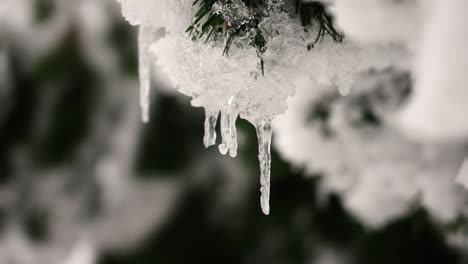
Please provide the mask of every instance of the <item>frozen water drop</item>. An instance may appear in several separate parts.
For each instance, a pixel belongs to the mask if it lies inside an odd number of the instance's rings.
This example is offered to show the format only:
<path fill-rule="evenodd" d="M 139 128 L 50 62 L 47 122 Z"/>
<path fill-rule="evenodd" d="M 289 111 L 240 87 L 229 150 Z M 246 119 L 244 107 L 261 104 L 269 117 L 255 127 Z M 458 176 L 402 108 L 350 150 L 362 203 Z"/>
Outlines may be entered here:
<path fill-rule="evenodd" d="M 260 166 L 260 179 L 261 187 L 260 189 L 261 193 L 260 202 L 263 213 L 267 216 L 270 212 L 270 207 L 269 203 L 270 197 L 270 180 L 271 158 L 271 151 L 270 149 L 271 145 L 272 131 L 271 122 L 268 118 L 257 122 L 256 127 L 258 142 L 259 153 L 258 155 Z"/>
<path fill-rule="evenodd" d="M 230 148 L 229 151 L 230 158 L 231 157 L 233 158 L 237 156 L 237 149 L 233 148 Z"/>
<path fill-rule="evenodd" d="M 339 92 L 341 96 L 347 96 L 351 93 L 353 84 L 353 80 L 351 78 L 347 78 L 343 77 L 342 79 L 335 79 L 336 84 L 338 87 Z"/>
<path fill-rule="evenodd" d="M 226 155 L 228 151 L 228 146 L 227 148 L 226 144 L 222 143 L 223 144 L 220 144 L 218 148 L 219 148 L 219 150 L 222 155 Z"/>
<path fill-rule="evenodd" d="M 347 86 L 343 87 L 341 87 L 339 88 L 339 92 L 341 96 L 347 96 L 349 95 L 351 91 L 351 87 Z"/>
<path fill-rule="evenodd" d="M 219 113 L 219 111 L 206 110 L 205 113 L 206 117 L 205 118 L 205 125 L 204 123 L 205 130 L 204 139 L 203 139 L 205 147 L 207 148 L 210 146 L 215 145 L 216 141 L 216 126 Z"/>

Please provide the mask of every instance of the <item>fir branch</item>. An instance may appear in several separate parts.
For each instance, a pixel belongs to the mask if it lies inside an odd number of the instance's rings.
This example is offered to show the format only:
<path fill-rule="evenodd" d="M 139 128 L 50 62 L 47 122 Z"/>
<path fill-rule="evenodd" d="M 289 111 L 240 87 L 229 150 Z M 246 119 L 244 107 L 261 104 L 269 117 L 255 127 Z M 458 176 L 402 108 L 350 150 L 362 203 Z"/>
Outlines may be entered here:
<path fill-rule="evenodd" d="M 260 52 L 264 52 L 266 41 L 261 31 L 258 26 L 262 18 L 259 11 L 263 8 L 263 1 L 259 0 L 241 0 L 249 8 L 250 14 L 238 25 L 230 25 L 226 23 L 222 13 L 213 11 L 214 5 L 217 4 L 230 4 L 232 0 L 219 1 L 221 0 L 194 0 L 193 6 L 199 4 L 198 11 L 195 13 L 193 22 L 186 30 L 192 37 L 193 40 L 199 39 L 205 35 L 207 36 L 206 41 L 214 40 L 217 36 L 222 35 L 226 37 L 225 46 L 223 53 L 227 56 L 231 46 L 236 38 L 250 35 L 250 29 L 254 29 L 257 33 L 253 36 L 250 36 L 252 40 L 249 44 L 254 47 Z M 201 24 L 200 23 L 203 19 L 205 19 L 205 23 Z"/>
<path fill-rule="evenodd" d="M 238 10 L 229 10 L 230 6 L 234 0 L 194 0 L 193 5 L 199 7 L 194 16 L 193 22 L 189 26 L 186 31 L 192 36 L 192 40 L 196 40 L 206 36 L 205 43 L 214 40 L 224 38 L 224 43 L 223 55 L 229 56 L 229 52 L 232 45 L 239 38 L 246 38 L 250 40 L 248 44 L 256 49 L 262 74 L 264 74 L 264 64 L 262 59 L 262 55 L 266 50 L 267 44 L 267 40 L 264 33 L 259 27 L 260 23 L 269 15 L 267 3 L 263 0 L 241 0 L 248 10 L 248 15 L 232 14 Z M 315 1 L 303 4 L 300 0 L 296 0 L 296 12 L 300 19 L 305 31 L 311 26 L 318 28 L 318 33 L 312 45 L 308 45 L 309 50 L 328 34 L 336 43 L 341 43 L 343 39 L 343 35 L 336 30 L 333 25 L 333 17 L 327 13 L 325 7 L 321 2 Z M 215 5 L 222 6 L 224 10 L 215 10 Z"/>
<path fill-rule="evenodd" d="M 303 27 L 307 30 L 307 26 L 312 26 L 317 23 L 319 31 L 315 40 L 313 44 L 316 44 L 325 37 L 325 34 L 327 34 L 337 43 L 342 43 L 344 36 L 335 29 L 333 25 L 333 17 L 327 13 L 325 6 L 320 2 L 314 1 L 307 3 L 302 3 L 301 0 L 296 0 L 296 11 L 299 15 Z"/>
<path fill-rule="evenodd" d="M 223 16 L 227 15 L 218 10 L 215 13 L 214 8 L 215 4 L 229 6 L 233 0 L 194 0 L 193 6 L 198 4 L 198 9 L 194 17 L 192 24 L 185 30 L 191 35 L 193 40 L 199 39 L 206 35 L 205 42 L 219 38 L 221 36 L 225 38 L 224 44 L 223 55 L 229 56 L 230 49 L 235 40 L 241 37 L 247 37 L 250 39 L 249 44 L 256 49 L 258 55 L 261 61 L 261 54 L 265 52 L 266 48 L 266 40 L 262 32 L 259 28 L 259 23 L 265 16 L 264 12 L 260 12 L 264 7 L 263 1 L 259 0 L 241 0 L 249 10 L 248 16 L 237 18 L 241 21 L 232 20 L 228 23 Z M 263 65 L 263 61 L 260 62 L 262 73 L 264 72 Z"/>

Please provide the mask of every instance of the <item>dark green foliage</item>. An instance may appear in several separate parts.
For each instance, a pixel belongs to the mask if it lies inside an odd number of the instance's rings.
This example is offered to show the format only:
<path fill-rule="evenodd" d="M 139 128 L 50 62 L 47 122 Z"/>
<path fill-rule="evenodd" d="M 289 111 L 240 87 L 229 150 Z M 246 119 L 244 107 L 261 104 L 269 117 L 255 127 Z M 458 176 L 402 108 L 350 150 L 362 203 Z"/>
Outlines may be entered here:
<path fill-rule="evenodd" d="M 32 135 L 32 129 L 37 105 L 38 89 L 34 79 L 21 62 L 21 51 L 15 48 L 11 48 L 8 53 L 8 64 L 11 74 L 12 96 L 9 102 L 9 106 L 4 118 L 0 124 L 0 184 L 6 183 L 11 180 L 10 175 L 13 165 L 10 158 L 12 152 L 20 146 L 24 146 L 28 144 Z"/>
<path fill-rule="evenodd" d="M 120 20 L 116 20 L 111 26 L 108 38 L 109 39 L 109 43 L 115 50 L 118 57 L 119 69 L 120 67 L 122 73 L 131 76 L 136 76 L 138 71 L 138 63 L 137 48 L 134 44 L 134 40 L 136 37 L 136 35 L 132 28 L 128 28 L 126 21 Z"/>
<path fill-rule="evenodd" d="M 316 123 L 319 127 L 321 131 L 323 136 L 327 138 L 333 136 L 335 132 L 332 128 L 330 124 L 330 120 L 335 102 L 339 99 L 339 95 L 336 93 L 330 93 L 325 95 L 317 101 L 311 104 L 311 108 L 307 116 L 307 120 L 304 122 L 311 123 Z"/>
<path fill-rule="evenodd" d="M 408 216 L 397 220 L 387 226 L 383 229 L 367 234 L 363 239 L 360 246 L 356 248 L 356 256 L 360 264 L 372 264 L 376 263 L 385 264 L 397 263 L 404 264 L 424 263 L 428 264 L 451 263 L 461 263 L 460 258 L 455 251 L 447 246 L 444 237 L 431 221 L 429 215 L 422 209 L 418 209 Z"/>
<path fill-rule="evenodd" d="M 35 66 L 33 70 L 34 75 L 40 89 L 51 88 L 55 91 L 47 91 L 43 90 L 42 93 L 50 92 L 58 94 L 60 99 L 50 104 L 52 118 L 50 123 L 51 129 L 44 137 L 36 135 L 34 140 L 37 148 L 37 155 L 36 159 L 39 164 L 46 167 L 58 164 L 66 161 L 74 156 L 76 150 L 89 131 L 91 121 L 90 117 L 95 109 L 95 103 L 99 95 L 96 91 L 97 87 L 102 86 L 95 70 L 89 62 L 86 61 L 78 41 L 79 35 L 78 31 L 72 28 L 65 36 L 59 44 L 52 52 L 43 56 Z M 41 153 L 49 153 L 45 156 Z"/>
<path fill-rule="evenodd" d="M 32 210 L 26 215 L 22 218 L 23 223 L 23 227 L 24 231 L 28 237 L 35 243 L 39 243 L 43 242 L 48 239 L 48 225 L 47 227 L 48 221 L 48 216 L 44 210 L 40 210 L 36 209 L 37 210 Z"/>
<path fill-rule="evenodd" d="M 187 168 L 193 161 L 197 157 L 193 153 L 195 149 L 199 149 L 202 147 L 203 127 L 203 122 L 198 121 L 203 119 L 203 110 L 199 108 L 192 108 L 187 100 L 183 100 L 170 96 L 159 95 L 153 106 L 151 116 L 154 117 L 145 127 L 140 146 L 141 150 L 137 158 L 136 170 L 142 175 L 147 175 L 155 171 L 160 173 L 175 174 Z"/>
<path fill-rule="evenodd" d="M 306 31 L 308 26 L 313 26 L 315 23 L 318 27 L 319 31 L 315 40 L 313 44 L 317 43 L 327 35 L 329 35 L 335 42 L 340 43 L 343 41 L 343 35 L 336 30 L 333 25 L 333 17 L 329 14 L 327 12 L 324 5 L 322 3 L 318 2 L 303 3 L 299 0 L 296 0 L 296 11 L 299 15 L 303 27 L 304 27 Z M 308 47 L 311 48 L 311 46 Z"/>
<path fill-rule="evenodd" d="M 207 42 L 209 38 L 213 33 L 222 29 L 223 23 L 224 22 L 221 15 L 216 14 L 212 14 L 211 11 L 213 6 L 218 0 L 195 0 L 193 4 L 194 6 L 199 4 L 199 10 L 195 14 L 194 20 L 191 25 L 187 28 L 186 32 L 188 32 L 193 35 L 193 39 L 200 38 L 208 32 Z M 199 27 L 200 21 L 207 15 L 209 16 L 206 21 L 201 27 L 201 30 L 199 34 L 196 34 L 195 29 Z"/>
<path fill-rule="evenodd" d="M 199 5 L 199 9 L 194 16 L 194 20 L 186 31 L 191 35 L 193 40 L 200 39 L 206 35 L 205 42 L 218 39 L 224 39 L 225 46 L 222 54 L 228 56 L 230 48 L 237 38 L 248 37 L 250 46 L 255 47 L 260 60 L 261 68 L 263 74 L 263 63 L 261 56 L 265 51 L 267 42 L 263 32 L 259 27 L 259 24 L 266 15 L 264 3 L 259 1 L 251 1 L 245 2 L 250 14 L 246 17 L 232 17 L 229 23 L 224 19 L 224 14 L 220 12 L 213 12 L 214 5 L 221 2 L 218 0 L 195 0 L 193 5 Z M 223 2 L 227 7 L 232 2 L 230 0 Z M 205 22 L 201 23 L 205 17 Z"/>
<path fill-rule="evenodd" d="M 34 66 L 33 71 L 36 79 L 42 83 L 53 82 L 66 82 L 74 80 L 77 76 L 77 72 L 88 78 L 95 77 L 96 70 L 84 57 L 84 53 L 79 43 L 80 34 L 79 30 L 72 26 L 57 46 L 48 53 L 43 55 Z"/>
<path fill-rule="evenodd" d="M 47 21 L 53 14 L 55 10 L 56 6 L 55 7 L 55 2 L 51 0 L 35 0 L 34 5 L 35 3 L 35 20 L 39 23 L 41 23 Z"/>

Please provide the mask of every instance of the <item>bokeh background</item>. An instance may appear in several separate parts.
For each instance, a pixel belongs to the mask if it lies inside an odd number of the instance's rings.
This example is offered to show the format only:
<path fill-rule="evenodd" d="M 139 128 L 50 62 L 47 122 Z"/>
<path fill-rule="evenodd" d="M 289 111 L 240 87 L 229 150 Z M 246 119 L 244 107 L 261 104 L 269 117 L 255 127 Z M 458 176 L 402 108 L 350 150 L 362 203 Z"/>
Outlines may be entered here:
<path fill-rule="evenodd" d="M 346 210 L 340 195 L 321 191 L 319 187 L 323 174 L 311 175 L 283 160 L 273 145 L 271 216 L 263 216 L 259 207 L 257 144 L 255 129 L 242 120 L 238 120 L 240 152 L 237 159 L 221 156 L 215 148 L 205 149 L 202 142 L 204 115 L 203 109 L 191 107 L 188 99 L 170 88 L 164 76 L 156 71 L 153 82 L 151 122 L 145 125 L 139 120 L 136 30 L 122 18 L 119 4 L 110 0 L 0 0 L 0 264 L 98 264 L 199 263 L 302 263 L 335 264 L 345 263 L 366 264 L 467 263 L 466 248 L 454 245 L 448 237 L 463 224 L 456 222 L 449 225 L 436 222 L 425 209 L 415 202 L 410 212 L 377 228 L 367 227 Z"/>

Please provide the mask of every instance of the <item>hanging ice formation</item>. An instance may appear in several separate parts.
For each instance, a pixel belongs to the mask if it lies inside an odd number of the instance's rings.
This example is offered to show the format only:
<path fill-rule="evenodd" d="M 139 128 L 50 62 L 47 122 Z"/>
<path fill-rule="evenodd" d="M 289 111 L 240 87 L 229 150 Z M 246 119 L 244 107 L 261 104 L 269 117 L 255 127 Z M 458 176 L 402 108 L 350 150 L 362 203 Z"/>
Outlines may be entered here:
<path fill-rule="evenodd" d="M 264 214 L 268 215 L 270 211 L 269 198 L 270 200 L 270 180 L 271 158 L 271 153 L 270 149 L 272 136 L 272 122 L 268 119 L 263 119 L 255 123 L 257 133 L 259 154 L 260 171 L 261 195 L 260 200 L 261 208 Z M 238 114 L 229 109 L 221 112 L 221 131 L 223 140 L 219 147 L 221 154 L 226 155 L 229 151 L 230 157 L 235 157 L 237 153 L 237 145 L 235 121 Z M 215 144 L 216 138 L 216 127 L 219 111 L 210 111 L 206 110 L 204 143 L 207 148 Z"/>
<path fill-rule="evenodd" d="M 204 108 L 206 116 L 203 142 L 206 147 L 216 145 L 216 126 L 219 119 L 221 130 L 221 144 L 217 147 L 223 155 L 237 156 L 238 141 L 235 123 L 238 117 L 246 120 L 257 128 L 260 170 L 261 195 L 260 202 L 264 214 L 270 214 L 270 179 L 272 124 L 277 116 L 284 113 L 287 108 L 286 101 L 294 92 L 294 86 L 302 80 L 315 81 L 338 85 L 347 84 L 350 77 L 361 65 L 328 61 L 330 53 L 336 53 L 338 58 L 341 52 L 333 42 L 325 40 L 311 51 L 307 51 L 305 40 L 316 39 L 317 33 L 314 29 L 306 31 L 298 20 L 293 18 L 282 7 L 284 0 L 268 0 L 266 11 L 268 15 L 264 16 L 258 26 L 250 29 L 248 35 L 235 39 L 229 50 L 229 56 L 224 56 L 226 43 L 231 43 L 229 29 L 249 25 L 250 12 L 243 0 L 232 0 L 226 5 L 216 4 L 211 11 L 222 16 L 224 34 L 219 35 L 211 41 L 192 39 L 186 34 L 187 26 L 192 24 L 195 10 L 192 0 L 116 0 L 122 4 L 123 15 L 131 24 L 140 26 L 139 36 L 140 58 L 141 100 L 143 121 L 148 121 L 149 103 L 149 89 L 151 64 L 156 63 L 166 74 L 173 87 L 182 93 L 192 98 L 191 105 Z M 260 32 L 265 40 L 265 46 L 260 50 L 252 44 Z M 164 36 L 155 40 L 152 33 L 159 28 L 164 28 Z M 360 51 L 356 48 L 350 48 L 353 54 Z M 304 66 L 311 63 L 315 63 L 312 68 Z M 201 30 L 197 26 L 194 31 Z"/>
<path fill-rule="evenodd" d="M 259 155 L 258 155 L 260 166 L 260 172 L 261 194 L 260 201 L 262 210 L 264 214 L 268 215 L 270 211 L 269 201 L 270 197 L 270 179 L 271 157 L 271 153 L 270 148 L 271 144 L 272 132 L 271 122 L 268 120 L 262 120 L 257 123 L 256 128 L 258 140 Z"/>
<path fill-rule="evenodd" d="M 140 102 L 143 122 L 148 122 L 149 116 L 151 64 L 156 63 L 167 73 L 172 85 L 182 93 L 193 98 L 192 105 L 205 108 L 205 134 L 203 140 L 205 147 L 216 145 L 216 126 L 219 119 L 221 131 L 221 142 L 218 147 L 221 154 L 236 157 L 238 148 L 236 126 L 236 119 L 240 117 L 247 120 L 256 127 L 258 137 L 261 191 L 261 207 L 264 214 L 269 214 L 270 182 L 270 169 L 271 159 L 270 148 L 272 133 L 272 123 L 275 116 L 284 112 L 286 108 L 286 99 L 293 94 L 293 86 L 287 81 L 289 72 L 284 70 L 286 66 L 299 57 L 304 50 L 301 41 L 291 42 L 292 36 L 295 38 L 304 32 L 300 26 L 293 23 L 288 15 L 281 13 L 275 18 L 270 18 L 265 27 L 275 24 L 274 32 L 279 33 L 269 39 L 272 44 L 262 56 L 263 61 L 269 63 L 265 68 L 259 69 L 258 50 L 248 45 L 241 45 L 243 48 L 234 48 L 229 51 L 229 57 L 223 56 L 225 39 L 218 42 L 192 41 L 185 32 L 192 19 L 194 10 L 191 1 L 157 0 L 116 0 L 121 3 L 124 17 L 133 25 L 139 25 L 139 56 Z M 241 0 L 233 0 L 231 8 L 237 9 L 230 17 L 223 17 L 227 26 L 232 26 L 236 23 L 242 24 L 242 18 L 233 16 L 237 14 L 245 15 L 247 8 Z M 157 28 L 164 28 L 165 36 L 157 40 L 153 37 Z M 265 70 L 265 77 L 258 77 L 260 70 Z M 265 32 L 274 30 L 272 28 L 264 28 Z"/>

